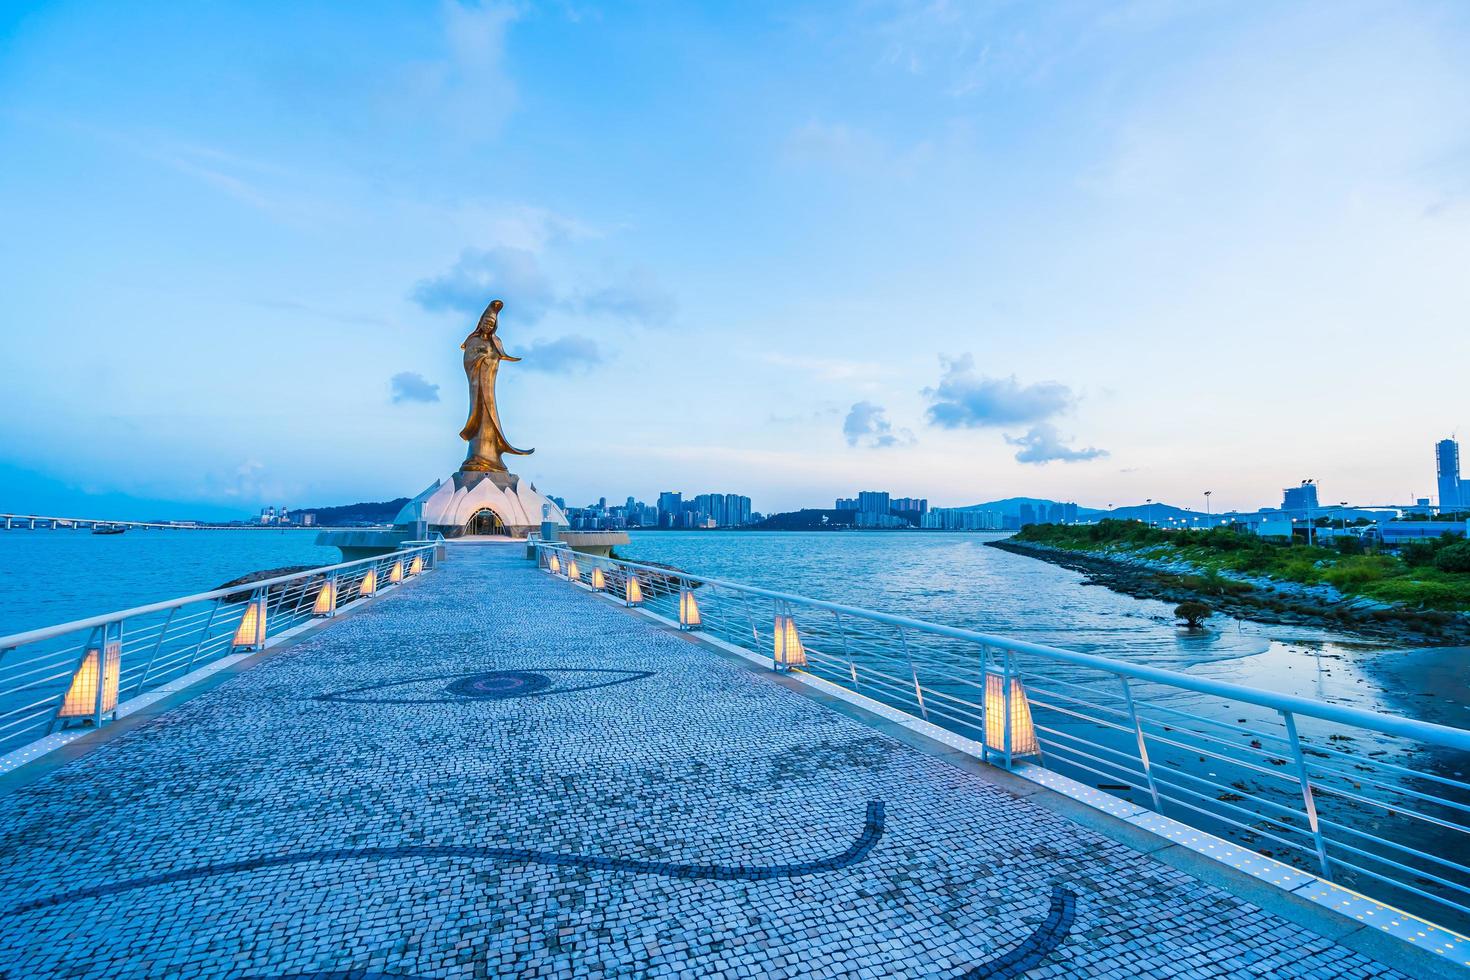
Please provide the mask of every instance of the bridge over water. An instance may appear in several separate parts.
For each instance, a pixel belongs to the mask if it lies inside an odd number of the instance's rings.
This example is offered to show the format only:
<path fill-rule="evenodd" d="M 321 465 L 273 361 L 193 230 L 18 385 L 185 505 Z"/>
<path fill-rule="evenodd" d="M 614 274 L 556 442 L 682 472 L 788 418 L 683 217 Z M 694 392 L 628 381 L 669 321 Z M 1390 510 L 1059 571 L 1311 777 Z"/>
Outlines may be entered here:
<path fill-rule="evenodd" d="M 356 606 L 324 628 L 306 631 L 0 777 L 0 976 L 571 976 L 1068 977 L 1081 976 L 1404 977 L 1455 973 L 1451 962 L 1106 812 L 977 760 L 918 723 L 769 667 L 541 571 L 515 546 L 455 546 L 443 566 Z"/>

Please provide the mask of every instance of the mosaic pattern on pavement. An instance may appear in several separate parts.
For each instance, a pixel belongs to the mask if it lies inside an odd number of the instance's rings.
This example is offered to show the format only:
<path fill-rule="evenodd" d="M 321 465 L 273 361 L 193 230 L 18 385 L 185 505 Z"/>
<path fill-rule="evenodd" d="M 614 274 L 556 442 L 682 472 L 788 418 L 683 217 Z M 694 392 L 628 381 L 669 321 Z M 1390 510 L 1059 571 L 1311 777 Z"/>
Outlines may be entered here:
<path fill-rule="evenodd" d="M 0 808 L 0 911 L 0 976 L 219 977 L 721 977 L 1401 977 L 1384 966 L 1005 792 L 985 778 L 913 749 L 602 600 L 547 577 L 506 549 L 461 548 L 437 571 L 3 798 Z M 445 692 L 454 680 L 501 670 L 545 674 L 554 684 L 531 696 L 476 700 Z M 717 876 L 647 873 L 652 868 L 811 868 L 798 874 Z"/>

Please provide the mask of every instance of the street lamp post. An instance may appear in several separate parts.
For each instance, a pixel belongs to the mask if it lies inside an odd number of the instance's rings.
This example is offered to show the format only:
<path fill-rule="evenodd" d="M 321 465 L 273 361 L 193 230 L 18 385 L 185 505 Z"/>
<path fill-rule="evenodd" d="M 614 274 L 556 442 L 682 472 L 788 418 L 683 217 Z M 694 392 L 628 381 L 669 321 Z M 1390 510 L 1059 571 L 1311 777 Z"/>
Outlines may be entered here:
<path fill-rule="evenodd" d="M 1203 493 L 1205 499 L 1207 516 L 1207 525 L 1209 522 L 1209 518 L 1211 515 L 1210 499 L 1212 494 L 1212 490 L 1205 490 Z"/>
<path fill-rule="evenodd" d="M 1308 546 L 1312 546 L 1315 542 L 1314 525 L 1315 518 L 1314 509 L 1312 505 L 1311 499 L 1315 494 L 1308 495 L 1307 514 Z M 1302 481 L 1301 486 L 1306 487 L 1314 485 L 1315 481 L 1312 477 Z"/>

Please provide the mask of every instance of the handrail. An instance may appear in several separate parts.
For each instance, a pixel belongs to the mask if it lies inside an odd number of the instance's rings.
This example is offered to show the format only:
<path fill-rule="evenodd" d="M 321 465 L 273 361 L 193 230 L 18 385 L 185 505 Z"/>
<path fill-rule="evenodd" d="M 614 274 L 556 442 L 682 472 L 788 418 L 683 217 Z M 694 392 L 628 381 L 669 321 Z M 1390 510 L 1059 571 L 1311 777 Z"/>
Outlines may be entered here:
<path fill-rule="evenodd" d="M 308 577 L 383 560 L 384 556 L 375 556 L 311 569 L 269 579 L 244 583 L 193 595 L 159 602 L 11 635 L 0 637 L 0 650 L 15 648 L 59 636 L 116 622 L 120 620 L 162 611 L 194 603 L 274 586 Z M 438 544 L 426 544 L 390 553 L 406 555 L 434 549 Z"/>
<path fill-rule="evenodd" d="M 1162 668 L 1133 664 L 1108 658 L 823 600 L 620 559 L 610 559 L 617 564 L 665 576 L 714 585 L 775 600 L 796 603 L 820 609 L 1063 662 L 1200 693 L 1230 698 L 1259 706 L 1402 736 L 1470 753 L 1470 730 L 1323 702 L 1295 695 L 1276 694 L 1233 683 L 1202 678 Z M 573 550 L 564 544 L 531 538 L 533 546 L 565 551 Z"/>

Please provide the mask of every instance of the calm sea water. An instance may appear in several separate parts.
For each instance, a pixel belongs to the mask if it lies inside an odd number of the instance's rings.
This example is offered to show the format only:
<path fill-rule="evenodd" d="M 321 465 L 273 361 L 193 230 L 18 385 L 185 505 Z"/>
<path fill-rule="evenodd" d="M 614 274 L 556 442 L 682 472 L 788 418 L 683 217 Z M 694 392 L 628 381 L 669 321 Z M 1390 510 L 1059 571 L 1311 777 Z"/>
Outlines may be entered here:
<path fill-rule="evenodd" d="M 618 550 L 623 557 L 664 562 L 703 574 L 912 617 L 1288 693 L 1383 710 L 1422 711 L 1422 703 L 1403 703 L 1362 665 L 1387 646 L 1323 630 L 1216 619 L 1206 631 L 1190 631 L 1175 624 L 1171 604 L 1129 597 L 1102 587 L 1084 585 L 1079 572 L 985 546 L 985 542 L 1006 536 L 992 533 L 891 533 L 633 532 L 631 544 Z"/>
<path fill-rule="evenodd" d="M 121 535 L 92 535 L 89 530 L 0 530 L 0 560 L 10 573 L 0 577 L 0 636 L 115 611 L 147 603 L 213 590 L 227 581 L 254 571 L 291 565 L 328 564 L 340 561 L 338 549 L 315 546 L 316 531 L 300 530 L 177 531 L 169 530 L 131 530 Z"/>

